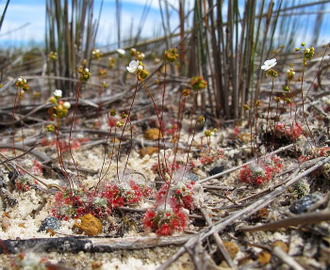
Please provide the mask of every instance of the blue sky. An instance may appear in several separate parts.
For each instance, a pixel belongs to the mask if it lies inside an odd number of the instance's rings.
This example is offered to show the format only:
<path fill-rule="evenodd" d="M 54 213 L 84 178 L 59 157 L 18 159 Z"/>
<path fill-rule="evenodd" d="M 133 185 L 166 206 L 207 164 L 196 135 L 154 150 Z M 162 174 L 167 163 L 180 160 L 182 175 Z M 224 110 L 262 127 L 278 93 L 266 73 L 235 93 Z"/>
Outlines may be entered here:
<path fill-rule="evenodd" d="M 45 25 L 45 0 L 11 0 L 5 18 L 0 34 L 0 41 L 3 46 L 19 46 L 33 41 L 40 44 L 44 41 Z M 103 44 L 116 42 L 117 34 L 115 0 L 104 0 L 103 8 L 99 28 L 97 42 Z M 145 3 L 151 1 L 147 0 L 122 0 L 122 37 L 128 36 L 132 23 L 133 25 L 133 33 L 137 30 Z M 152 37 L 156 33 L 161 34 L 161 20 L 158 3 L 158 0 L 152 0 L 147 19 L 144 24 L 143 33 L 143 37 Z M 176 26 L 179 21 L 177 13 L 171 10 L 171 25 Z M 101 1 L 95 0 L 95 16 L 97 16 Z M 6 33 L 17 28 L 29 23 L 24 29 L 7 34 Z M 0 0 L 0 12 L 2 13 L 6 0 Z M 171 0 L 167 2 L 176 5 L 177 0 Z M 187 1 L 192 3 L 194 1 Z"/>
<path fill-rule="evenodd" d="M 44 40 L 45 26 L 45 0 L 11 0 L 5 18 L 0 34 L 0 45 L 3 47 L 16 47 L 33 42 L 38 44 L 42 44 Z M 161 16 L 160 16 L 158 0 L 122 0 L 122 37 L 124 38 L 129 36 L 131 25 L 133 25 L 133 32 L 135 34 L 138 27 L 145 3 L 152 1 L 151 7 L 143 29 L 142 37 L 153 37 L 162 34 Z M 103 45 L 116 42 L 117 33 L 116 32 L 116 25 L 115 0 L 104 0 L 104 4 L 98 33 L 97 42 L 100 46 Z M 329 14 L 325 14 L 324 23 L 320 26 L 322 34 L 320 39 L 320 43 L 326 43 L 330 41 L 330 35 Z M 310 23 L 311 27 L 307 27 L 307 32 L 304 27 L 299 34 L 297 42 L 306 41 L 312 36 L 313 29 L 311 20 Z M 172 30 L 178 25 L 179 20 L 177 12 L 172 9 L 170 11 Z M 5 33 L 29 23 L 24 29 L 5 35 Z M 101 0 L 95 0 L 95 15 L 98 15 L 98 10 Z M 0 0 L 0 11 L 2 14 L 6 0 Z M 177 8 L 179 0 L 168 0 L 168 2 Z M 192 7 L 195 0 L 186 0 L 186 5 Z M 310 7 L 305 10 L 309 12 L 317 9 L 317 7 Z M 304 18 L 308 18 L 301 15 L 301 25 L 305 22 Z M 326 4 L 325 10 L 330 10 L 330 4 Z M 303 0 L 299 3 L 306 3 L 311 1 Z M 243 7 L 244 0 L 240 6 Z M 284 4 L 286 1 L 293 2 L 288 0 L 284 0 Z"/>

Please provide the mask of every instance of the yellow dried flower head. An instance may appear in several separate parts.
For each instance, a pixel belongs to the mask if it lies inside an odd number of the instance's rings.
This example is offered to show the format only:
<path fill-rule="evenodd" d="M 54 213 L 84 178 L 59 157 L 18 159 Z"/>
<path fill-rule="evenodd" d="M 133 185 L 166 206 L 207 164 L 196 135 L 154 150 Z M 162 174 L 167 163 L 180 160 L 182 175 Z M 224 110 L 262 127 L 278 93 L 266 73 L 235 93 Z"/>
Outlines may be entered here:
<path fill-rule="evenodd" d="M 295 73 L 293 68 L 292 68 L 288 70 L 287 69 L 287 74 L 288 80 L 293 80 L 294 78 Z"/>
<path fill-rule="evenodd" d="M 97 59 L 101 59 L 100 58 L 103 54 L 102 53 L 99 49 L 94 49 L 92 52 L 93 57 Z"/>
<path fill-rule="evenodd" d="M 291 104 L 292 102 L 290 98 L 286 98 L 284 99 L 286 103 Z"/>
<path fill-rule="evenodd" d="M 122 119 L 125 119 L 129 116 L 124 112 L 122 112 L 120 116 L 121 116 Z"/>
<path fill-rule="evenodd" d="M 203 124 L 205 121 L 205 117 L 203 116 L 199 116 L 197 120 L 197 121 L 199 124 Z"/>
<path fill-rule="evenodd" d="M 50 124 L 46 126 L 47 131 L 50 132 L 54 132 L 55 130 L 55 126 L 52 124 Z"/>
<path fill-rule="evenodd" d="M 290 89 L 288 86 L 284 86 L 283 89 L 286 93 L 287 92 L 291 90 Z"/>
<path fill-rule="evenodd" d="M 137 56 L 137 50 L 135 48 L 131 48 L 130 51 L 131 56 Z"/>
<path fill-rule="evenodd" d="M 142 61 L 145 57 L 145 54 L 142 52 L 138 52 L 137 55 L 138 60 Z"/>
<path fill-rule="evenodd" d="M 98 74 L 98 75 L 103 76 L 105 76 L 107 74 L 107 70 L 105 69 L 99 69 Z"/>
<path fill-rule="evenodd" d="M 109 85 L 105 82 L 104 83 L 103 81 L 102 86 L 105 90 L 108 86 Z"/>
<path fill-rule="evenodd" d="M 304 58 L 309 59 L 311 59 L 314 55 L 314 47 L 310 47 L 312 48 L 305 48 L 304 53 Z"/>
<path fill-rule="evenodd" d="M 193 90 L 197 91 L 205 89 L 207 85 L 207 83 L 203 78 L 202 76 L 195 76 L 197 77 L 193 77 L 190 81 L 190 85 L 192 86 Z"/>
<path fill-rule="evenodd" d="M 110 115 L 112 116 L 116 116 L 116 109 L 110 109 L 109 112 Z"/>
<path fill-rule="evenodd" d="M 212 131 L 210 130 L 205 130 L 204 134 L 206 137 L 210 137 L 212 135 Z"/>
<path fill-rule="evenodd" d="M 278 102 L 276 103 L 280 102 L 280 97 L 274 97 L 275 102 Z"/>
<path fill-rule="evenodd" d="M 81 69 L 80 67 L 78 70 L 78 71 L 80 74 L 80 78 L 81 80 L 86 82 L 90 79 L 91 75 L 91 74 L 88 68 L 86 68 L 82 70 Z"/>
<path fill-rule="evenodd" d="M 143 69 L 142 71 L 138 72 L 139 78 L 144 79 L 145 79 L 149 76 L 149 72 Z"/>
<path fill-rule="evenodd" d="M 57 52 L 55 52 L 51 51 L 47 56 L 50 60 L 57 60 Z"/>
<path fill-rule="evenodd" d="M 165 59 L 170 62 L 175 62 L 177 58 L 179 55 L 177 53 L 177 49 L 175 48 L 171 49 L 170 49 L 165 52 Z"/>
<path fill-rule="evenodd" d="M 15 86 L 20 88 L 24 90 L 25 91 L 29 90 L 29 87 L 27 83 L 27 80 L 25 79 L 21 76 L 17 79 Z"/>
<path fill-rule="evenodd" d="M 123 121 L 125 120 L 121 120 L 116 122 L 116 126 L 119 128 L 123 127 L 125 122 Z"/>
<path fill-rule="evenodd" d="M 182 95 L 186 97 L 190 95 L 190 90 L 191 89 L 187 88 L 182 91 Z"/>
<path fill-rule="evenodd" d="M 109 57 L 109 69 L 111 69 L 115 66 L 116 60 L 115 58 L 111 57 Z"/>

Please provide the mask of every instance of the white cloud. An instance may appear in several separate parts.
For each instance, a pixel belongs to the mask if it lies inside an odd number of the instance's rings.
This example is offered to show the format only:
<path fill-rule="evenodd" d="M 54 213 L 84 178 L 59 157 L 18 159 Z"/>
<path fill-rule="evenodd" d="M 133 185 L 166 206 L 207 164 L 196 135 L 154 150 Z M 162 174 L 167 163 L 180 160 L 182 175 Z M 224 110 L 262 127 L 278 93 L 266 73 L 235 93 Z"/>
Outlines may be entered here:
<path fill-rule="evenodd" d="M 39 41 L 43 41 L 44 37 L 45 23 L 45 9 L 44 5 L 40 5 L 36 4 L 32 5 L 10 3 L 7 10 L 5 17 L 1 30 L 1 34 L 9 32 L 27 23 L 31 23 L 29 25 L 21 30 L 13 32 L 7 35 L 1 37 L 1 39 L 7 39 L 19 41 L 27 41 L 32 40 Z"/>

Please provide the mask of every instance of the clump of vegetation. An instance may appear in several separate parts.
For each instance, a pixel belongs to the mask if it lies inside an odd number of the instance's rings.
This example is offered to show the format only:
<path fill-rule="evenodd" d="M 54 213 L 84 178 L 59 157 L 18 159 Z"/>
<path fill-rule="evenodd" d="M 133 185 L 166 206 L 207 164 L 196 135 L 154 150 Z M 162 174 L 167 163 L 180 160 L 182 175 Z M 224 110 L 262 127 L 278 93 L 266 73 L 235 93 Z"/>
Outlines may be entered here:
<path fill-rule="evenodd" d="M 68 188 L 63 191 L 57 193 L 52 214 L 59 219 L 67 220 L 71 218 L 78 218 L 87 214 L 91 214 L 101 219 L 104 219 L 109 216 L 114 209 L 133 204 L 140 203 L 142 199 L 151 197 L 153 190 L 144 183 L 130 179 L 129 177 L 125 177 L 125 179 L 120 183 L 113 181 L 101 187 L 100 191 L 79 189 L 70 189 Z"/>
<path fill-rule="evenodd" d="M 273 177 L 282 170 L 283 167 L 282 162 L 283 162 L 280 158 L 276 156 L 271 156 L 273 157 L 267 157 L 263 160 L 259 160 L 258 162 L 255 162 L 250 165 L 245 166 L 240 170 L 239 177 L 240 181 L 250 184 L 259 185 L 265 184 L 272 180 Z"/>
<path fill-rule="evenodd" d="M 175 232 L 181 232 L 186 228 L 188 219 L 187 214 L 180 209 L 181 208 L 174 209 L 168 204 L 162 204 L 157 207 L 153 209 L 148 209 L 143 219 L 144 226 L 148 229 L 157 234 L 164 236 L 173 234 Z"/>

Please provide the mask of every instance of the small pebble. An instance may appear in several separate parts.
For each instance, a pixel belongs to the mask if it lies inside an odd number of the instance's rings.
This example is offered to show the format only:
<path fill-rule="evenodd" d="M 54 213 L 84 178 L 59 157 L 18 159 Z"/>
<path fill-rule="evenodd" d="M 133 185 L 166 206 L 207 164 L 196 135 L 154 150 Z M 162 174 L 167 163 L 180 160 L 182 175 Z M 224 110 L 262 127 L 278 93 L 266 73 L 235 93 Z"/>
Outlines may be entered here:
<path fill-rule="evenodd" d="M 215 175 L 222 172 L 224 170 L 224 166 L 222 165 L 220 166 L 216 166 L 214 167 L 208 172 L 210 176 Z"/>
<path fill-rule="evenodd" d="M 10 218 L 9 218 L 5 216 L 5 217 L 2 218 L 2 227 L 4 231 L 7 231 L 11 224 L 10 222 Z"/>
<path fill-rule="evenodd" d="M 185 178 L 193 182 L 195 182 L 199 180 L 199 176 L 195 173 L 190 171 L 188 172 L 184 175 Z"/>
<path fill-rule="evenodd" d="M 301 199 L 293 203 L 289 208 L 290 212 L 296 214 L 300 214 L 304 212 L 311 206 L 317 202 L 322 198 L 322 195 L 319 193 L 314 193 L 305 196 Z"/>
<path fill-rule="evenodd" d="M 148 140 L 158 140 L 159 132 L 160 132 L 158 128 L 152 128 L 147 130 L 146 130 L 144 134 L 144 138 Z M 162 137 L 161 134 L 160 137 Z"/>
<path fill-rule="evenodd" d="M 61 228 L 60 227 L 60 221 L 55 217 L 46 217 L 42 222 L 39 228 L 38 232 L 45 231 L 49 229 L 54 230 Z"/>
<path fill-rule="evenodd" d="M 87 214 L 77 219 L 74 225 L 74 229 L 77 229 L 78 233 L 83 233 L 83 232 L 87 235 L 97 235 L 101 233 L 102 233 L 102 223 L 99 219 L 95 217 L 91 214 Z"/>

